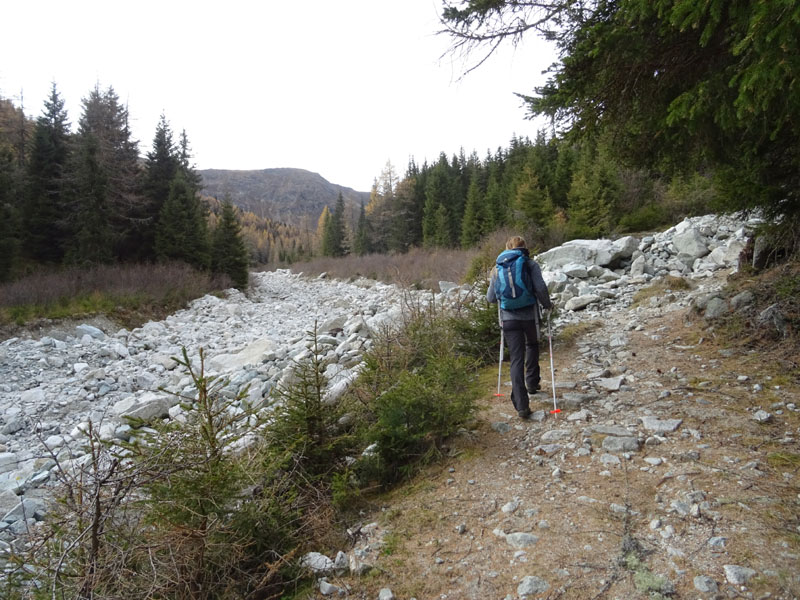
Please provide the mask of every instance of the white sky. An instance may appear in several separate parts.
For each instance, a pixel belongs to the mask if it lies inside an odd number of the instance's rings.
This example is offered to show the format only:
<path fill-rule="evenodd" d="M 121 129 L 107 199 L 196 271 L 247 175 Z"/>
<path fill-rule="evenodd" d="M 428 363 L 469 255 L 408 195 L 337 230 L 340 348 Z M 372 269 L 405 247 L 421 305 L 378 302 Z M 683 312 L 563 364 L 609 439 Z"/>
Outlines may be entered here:
<path fill-rule="evenodd" d="M 56 81 L 74 128 L 81 114 L 81 100 L 98 82 L 103 90 L 111 85 L 129 107 L 133 131 L 143 154 L 150 149 L 159 115 L 164 112 L 176 136 L 186 129 L 197 168 L 250 169 L 293 167 L 315 171 L 331 182 L 366 192 L 389 160 L 401 177 L 412 155 L 419 165 L 437 160 L 439 152 L 477 151 L 480 158 L 499 147 L 506 148 L 513 134 L 532 137 L 543 124 L 525 120 L 521 101 L 513 92 L 528 93 L 546 80 L 541 72 L 553 61 L 554 51 L 544 42 L 532 37 L 516 49 L 510 46 L 459 82 L 465 65 L 461 60 L 442 56 L 451 40 L 437 32 L 441 0 L 228 0 L 223 2 L 163 0 L 130 2 L 75 0 L 27 0 L 3 4 L 4 24 L 0 42 L 0 95 L 18 102 L 22 90 L 26 115 L 39 116 L 52 81 Z"/>

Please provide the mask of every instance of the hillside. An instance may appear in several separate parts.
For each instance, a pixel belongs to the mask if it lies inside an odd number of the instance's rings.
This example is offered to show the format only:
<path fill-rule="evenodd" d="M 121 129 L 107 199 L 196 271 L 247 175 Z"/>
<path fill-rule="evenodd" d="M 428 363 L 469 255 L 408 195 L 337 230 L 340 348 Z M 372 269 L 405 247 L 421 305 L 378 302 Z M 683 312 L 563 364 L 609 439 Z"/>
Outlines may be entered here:
<path fill-rule="evenodd" d="M 332 209 L 340 192 L 343 196 L 348 216 L 358 210 L 362 201 L 366 204 L 369 199 L 369 193 L 361 192 L 331 183 L 318 174 L 301 169 L 289 168 L 275 168 L 259 170 L 233 170 L 211 169 L 199 171 L 203 180 L 203 194 L 222 199 L 227 193 L 234 204 L 261 217 L 296 225 L 302 225 L 305 217 L 310 217 L 309 223 L 315 227 L 317 220 L 326 204 Z"/>

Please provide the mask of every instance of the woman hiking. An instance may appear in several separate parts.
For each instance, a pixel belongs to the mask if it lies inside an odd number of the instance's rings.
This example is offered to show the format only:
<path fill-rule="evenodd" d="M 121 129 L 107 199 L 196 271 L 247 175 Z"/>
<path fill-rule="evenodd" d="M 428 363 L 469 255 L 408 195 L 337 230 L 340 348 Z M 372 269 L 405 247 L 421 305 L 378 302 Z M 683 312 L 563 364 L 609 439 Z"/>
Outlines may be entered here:
<path fill-rule="evenodd" d="M 524 238 L 514 235 L 506 242 L 506 249 L 497 258 L 486 297 L 490 303 L 500 302 L 499 311 L 501 326 L 511 355 L 510 367 L 512 387 L 511 400 L 520 418 L 530 417 L 529 394 L 539 391 L 540 377 L 537 323 L 539 316 L 539 306 L 548 310 L 553 306 L 539 266 L 530 256 Z"/>

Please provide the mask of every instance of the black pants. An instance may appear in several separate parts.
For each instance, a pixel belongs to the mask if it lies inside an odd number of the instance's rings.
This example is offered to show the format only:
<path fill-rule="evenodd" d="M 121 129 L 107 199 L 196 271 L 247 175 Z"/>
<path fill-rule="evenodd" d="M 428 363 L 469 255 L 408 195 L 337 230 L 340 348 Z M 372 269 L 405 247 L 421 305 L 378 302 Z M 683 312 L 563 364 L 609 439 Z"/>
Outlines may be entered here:
<path fill-rule="evenodd" d="M 510 355 L 510 370 L 512 386 L 511 399 L 516 411 L 525 411 L 529 409 L 529 401 L 528 390 L 534 391 L 538 389 L 540 381 L 539 352 L 535 320 L 512 320 L 503 322 L 503 331 Z"/>

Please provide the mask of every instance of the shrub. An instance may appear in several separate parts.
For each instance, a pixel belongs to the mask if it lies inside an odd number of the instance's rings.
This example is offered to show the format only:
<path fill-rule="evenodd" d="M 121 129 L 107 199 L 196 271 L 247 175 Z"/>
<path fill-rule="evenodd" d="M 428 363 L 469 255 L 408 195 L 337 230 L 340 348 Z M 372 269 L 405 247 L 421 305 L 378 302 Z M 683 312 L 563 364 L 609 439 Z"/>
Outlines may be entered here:
<path fill-rule="evenodd" d="M 314 331 L 309 332 L 312 356 L 294 366 L 291 378 L 286 384 L 278 386 L 272 393 L 276 401 L 271 425 L 264 433 L 266 444 L 271 456 L 280 456 L 295 469 L 300 469 L 310 481 L 323 483 L 329 480 L 325 476 L 333 473 L 342 466 L 341 462 L 353 445 L 352 436 L 338 425 L 341 408 L 334 404 L 326 404 L 324 396 L 327 387 L 322 352 L 317 342 L 316 322 Z"/>
<path fill-rule="evenodd" d="M 500 330 L 497 304 L 491 304 L 484 299 L 489 283 L 486 279 L 474 285 L 475 301 L 464 304 L 458 314 L 453 315 L 448 326 L 452 329 L 455 335 L 455 347 L 460 354 L 470 357 L 476 360 L 478 364 L 488 364 L 496 360 L 499 350 Z"/>
<path fill-rule="evenodd" d="M 623 216 L 619 221 L 617 229 L 622 233 L 651 231 L 668 222 L 671 219 L 666 210 L 662 205 L 651 204 L 636 208 L 631 212 Z"/>
<path fill-rule="evenodd" d="M 438 456 L 443 440 L 451 435 L 471 417 L 475 409 L 475 390 L 473 365 L 465 358 L 451 355 L 440 355 L 429 359 L 418 373 L 403 372 L 392 387 L 377 398 L 375 404 L 376 421 L 369 438 L 376 443 L 382 481 L 387 484 L 411 475 L 419 465 L 429 462 Z"/>
<path fill-rule="evenodd" d="M 459 350 L 462 343 L 451 316 L 434 306 L 418 307 L 410 309 L 402 328 L 384 332 L 365 356 L 365 368 L 354 386 L 351 395 L 353 409 L 360 412 L 364 425 L 360 433 L 365 444 L 373 443 L 372 450 L 360 458 L 355 471 L 362 485 L 377 481 L 385 486 L 414 473 L 418 467 L 439 455 L 444 440 L 471 419 L 475 411 L 475 402 L 479 392 L 476 379 L 477 361 Z"/>

